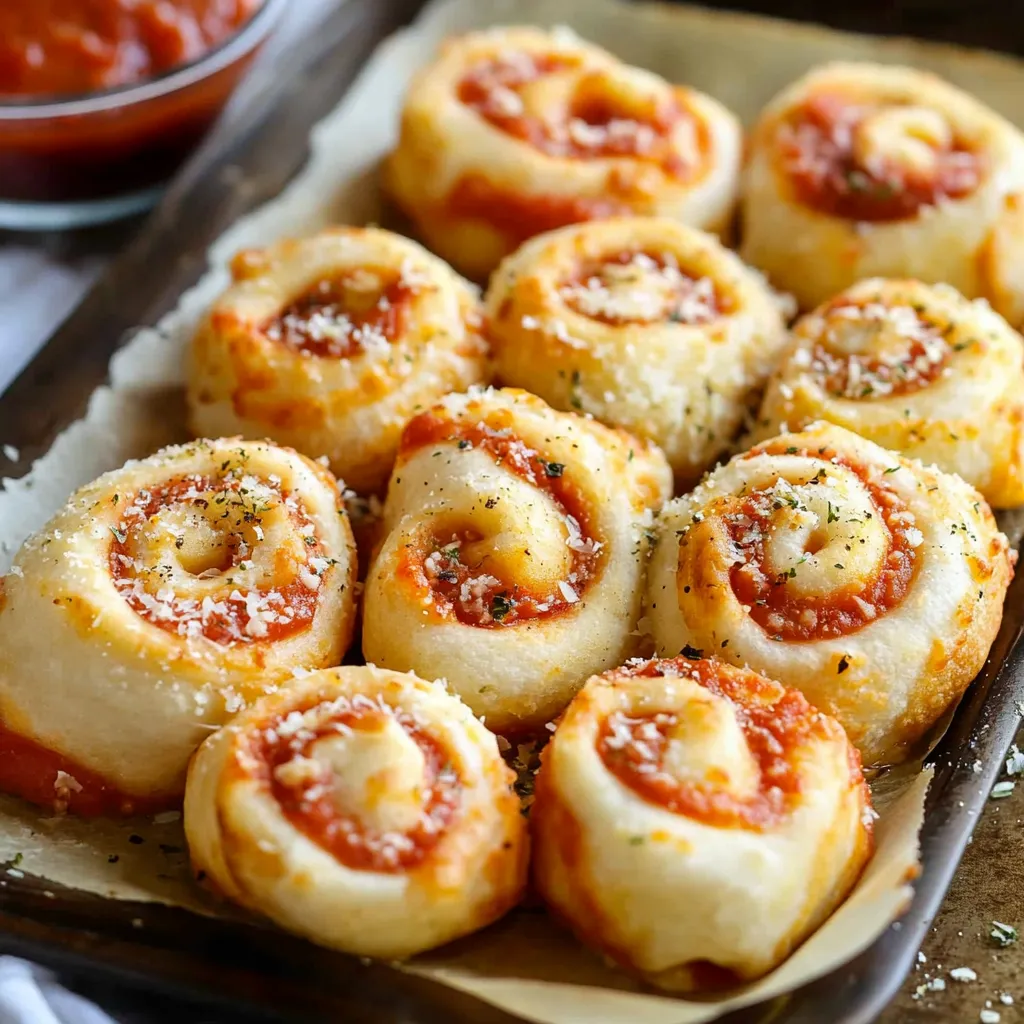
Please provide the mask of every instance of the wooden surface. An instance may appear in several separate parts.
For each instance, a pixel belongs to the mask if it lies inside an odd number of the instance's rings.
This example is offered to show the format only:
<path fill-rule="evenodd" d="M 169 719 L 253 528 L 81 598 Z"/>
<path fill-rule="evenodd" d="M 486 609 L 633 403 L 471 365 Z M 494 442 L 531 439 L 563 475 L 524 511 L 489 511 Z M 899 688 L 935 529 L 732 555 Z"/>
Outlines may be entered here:
<path fill-rule="evenodd" d="M 925 1022 L 980 1022 L 982 1010 L 989 1009 L 1000 1014 L 1000 1024 L 1024 1023 L 1024 776 L 1019 776 L 1015 791 L 1005 799 L 989 799 L 942 908 L 921 951 L 925 959 L 910 974 L 898 998 L 879 1019 L 879 1024 L 921 1024 Z M 1020 929 L 1022 938 L 1005 949 L 990 937 L 994 920 Z M 966 966 L 977 974 L 976 980 L 956 981 L 948 972 Z M 944 989 L 918 991 L 933 979 L 943 979 Z M 1012 1006 L 1000 1001 L 1003 992 L 1013 998 Z M 1024 744 L 1024 729 L 1017 736 L 1018 745 Z"/>

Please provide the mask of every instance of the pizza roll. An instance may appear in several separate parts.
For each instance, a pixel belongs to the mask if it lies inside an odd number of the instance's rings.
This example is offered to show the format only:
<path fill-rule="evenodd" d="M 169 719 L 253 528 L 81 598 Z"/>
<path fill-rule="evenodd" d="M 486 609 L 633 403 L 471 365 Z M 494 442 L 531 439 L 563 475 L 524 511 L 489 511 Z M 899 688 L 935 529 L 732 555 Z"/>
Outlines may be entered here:
<path fill-rule="evenodd" d="M 721 233 L 729 224 L 735 200 L 741 151 L 741 131 L 735 116 L 711 98 L 624 63 L 562 28 L 551 32 L 515 26 L 473 33 L 448 41 L 435 62 L 414 77 L 405 101 L 398 144 L 386 167 L 389 190 L 429 247 L 473 278 L 482 279 L 521 242 L 538 233 L 580 221 L 632 213 L 665 216 Z"/>
<path fill-rule="evenodd" d="M 479 334 L 479 312 L 475 290 L 441 262 L 409 239 L 375 228 L 332 228 L 309 238 L 283 241 L 259 251 L 242 251 L 232 263 L 233 285 L 219 298 L 197 332 L 190 351 L 188 392 L 192 430 L 203 436 L 238 433 L 250 437 L 272 437 L 315 458 L 326 456 L 334 473 L 362 494 L 382 489 L 391 470 L 402 426 L 414 412 L 449 392 L 488 380 L 486 351 Z"/>
<path fill-rule="evenodd" d="M 487 329 L 494 350 L 497 373 L 502 382 L 528 389 L 560 409 L 577 409 L 656 442 L 665 451 L 680 488 L 692 486 L 729 446 L 744 419 L 752 396 L 759 390 L 787 339 L 779 302 L 761 278 L 711 236 L 666 218 L 618 218 L 560 229 L 531 240 L 504 261 L 492 279 L 485 304 Z"/>
<path fill-rule="evenodd" d="M 258 702 L 204 742 L 190 766 L 185 801 L 185 828 L 194 869 L 226 897 L 321 945 L 360 955 L 392 959 L 407 957 L 481 928 L 500 917 L 519 901 L 526 878 L 527 835 L 511 773 L 498 752 L 497 741 L 443 685 L 365 665 L 320 671 Z"/>
<path fill-rule="evenodd" d="M 984 300 L 968 301 L 947 285 L 928 286 L 917 281 L 869 279 L 850 288 L 798 322 L 784 365 L 769 385 L 758 422 L 758 437 L 768 437 L 822 419 L 844 426 L 884 446 L 959 474 L 998 508 L 1024 504 L 1024 341 Z"/>
<path fill-rule="evenodd" d="M 753 980 L 775 967 L 835 909 L 854 884 L 872 850 L 872 807 L 857 755 L 836 720 L 814 709 L 801 694 L 755 673 L 719 661 L 676 659 L 637 661 L 589 680 L 567 709 L 543 754 L 531 811 L 534 885 L 551 908 L 583 941 L 659 987 L 674 990 L 711 989 Z"/>
<path fill-rule="evenodd" d="M 354 625 L 355 544 L 331 474 L 288 448 L 236 439 L 202 440 L 167 449 L 108 473 L 76 493 L 46 527 L 25 543 L 0 589 L 0 788 L 41 804 L 86 815 L 144 813 L 180 801 L 188 759 L 204 737 L 251 701 L 292 677 L 293 671 L 337 664 L 349 643 Z"/>
<path fill-rule="evenodd" d="M 1024 319 L 1024 284 L 1016 268 L 1024 251 L 1024 137 L 1015 127 L 969 96 L 932 75 L 903 67 L 839 63 L 815 69 L 778 95 L 763 112 L 753 132 L 742 200 L 743 258 L 766 272 L 776 286 L 793 294 L 803 309 L 810 309 L 864 277 L 915 277 L 927 283 L 946 282 L 970 298 L 985 297 L 1016 326 Z"/>
<path fill-rule="evenodd" d="M 575 415 L 555 412 L 536 397 L 517 390 L 486 391 L 451 397 L 412 420 L 406 429 L 384 507 L 384 541 L 368 574 L 364 600 L 363 649 L 368 662 L 446 680 L 449 686 L 497 733 L 528 733 L 555 716 L 589 675 L 620 663 L 635 648 L 642 587 L 642 562 L 650 513 L 670 492 L 670 473 L 662 455 L 653 446 Z"/>
<path fill-rule="evenodd" d="M 905 759 L 917 739 L 958 699 L 982 666 L 1001 621 L 1003 601 L 1012 575 L 1013 555 L 982 496 L 958 477 L 901 457 L 842 428 L 824 423 L 767 441 L 716 469 L 693 493 L 669 503 L 660 517 L 646 589 L 646 622 L 660 655 L 693 649 L 750 667 L 803 692 L 811 703 L 840 721 L 868 764 Z"/>

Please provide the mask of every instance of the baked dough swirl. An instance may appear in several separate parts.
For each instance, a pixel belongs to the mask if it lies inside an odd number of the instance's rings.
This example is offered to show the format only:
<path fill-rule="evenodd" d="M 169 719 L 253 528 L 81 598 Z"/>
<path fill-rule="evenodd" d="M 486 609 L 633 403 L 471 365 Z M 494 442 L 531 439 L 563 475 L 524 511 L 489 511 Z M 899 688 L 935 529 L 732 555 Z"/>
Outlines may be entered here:
<path fill-rule="evenodd" d="M 741 151 L 741 131 L 736 117 L 711 98 L 626 64 L 564 29 L 552 31 L 517 27 L 475 32 L 447 42 L 436 61 L 414 77 L 406 98 L 399 141 L 386 167 L 390 191 L 430 248 L 472 277 L 483 280 L 503 257 L 531 235 L 579 221 L 631 213 L 668 216 L 718 233 L 728 226 L 735 200 Z"/>
<path fill-rule="evenodd" d="M 415 411 L 449 393 L 488 380 L 486 351 L 479 334 L 479 309 L 474 289 L 416 243 L 381 229 L 344 227 L 238 254 L 232 265 L 234 282 L 215 304 L 195 336 L 190 355 L 188 392 L 192 427 L 201 437 L 239 433 L 252 438 L 270 436 L 315 458 L 326 455 L 334 472 L 360 494 L 382 490 L 390 472 L 402 426 Z"/>
<path fill-rule="evenodd" d="M 237 439 L 202 440 L 167 449 L 106 474 L 77 492 L 45 528 L 25 543 L 0 591 L 0 788 L 36 802 L 88 815 L 139 813 L 178 802 L 183 791 L 188 758 L 206 735 L 251 701 L 291 677 L 296 668 L 314 669 L 340 662 L 354 627 L 355 544 L 331 474 L 288 448 Z"/>
<path fill-rule="evenodd" d="M 1024 249 L 1024 134 L 976 100 L 932 75 L 902 67 L 837 63 L 818 68 L 788 87 L 767 106 L 753 132 L 742 205 L 744 259 L 765 271 L 776 286 L 795 295 L 802 308 L 810 309 L 864 277 L 915 277 L 929 283 L 946 282 L 971 298 L 985 297 L 1016 326 L 1024 320 L 1024 292 L 1016 268 Z"/>
<path fill-rule="evenodd" d="M 656 442 L 667 456 L 681 490 L 689 488 L 728 449 L 747 412 L 750 398 L 761 386 L 787 339 L 779 301 L 759 276 L 709 235 L 666 218 L 618 218 L 564 228 L 532 239 L 504 261 L 491 280 L 485 304 L 486 323 L 500 381 L 535 392 L 558 409 L 577 409 Z"/>
<path fill-rule="evenodd" d="M 928 286 L 916 281 L 871 279 L 850 288 L 798 322 L 783 367 L 769 384 L 757 425 L 757 437 L 768 437 L 822 419 L 844 426 L 888 448 L 959 474 L 997 507 L 1019 506 L 1024 500 L 1024 341 L 984 300 L 968 301 L 947 285 Z"/>
<path fill-rule="evenodd" d="M 980 495 L 960 478 L 900 457 L 840 427 L 824 423 L 770 441 L 736 457 L 713 473 L 691 494 L 671 502 L 661 514 L 646 589 L 646 622 L 660 655 L 697 650 L 750 667 L 803 692 L 812 704 L 840 721 L 868 764 L 897 761 L 964 691 L 983 664 L 999 626 L 1013 562 L 1008 543 Z"/>
<path fill-rule="evenodd" d="M 518 903 L 525 880 L 528 842 L 511 771 L 500 757 L 496 740 L 442 684 L 368 666 L 324 669 L 258 702 L 204 742 L 190 766 L 185 803 L 185 826 L 193 866 L 227 897 L 320 944 L 363 956 L 404 958 L 484 927 Z"/>
<path fill-rule="evenodd" d="M 777 965 L 834 910 L 855 882 L 872 849 L 870 799 L 857 756 L 837 721 L 811 707 L 802 695 L 760 675 L 719 661 L 679 658 L 632 663 L 589 680 L 567 709 L 543 755 L 531 811 L 534 884 L 547 903 L 584 941 L 660 987 L 677 990 L 716 988 L 757 978 Z"/>
<path fill-rule="evenodd" d="M 534 396 L 512 389 L 453 396 L 409 422 L 383 510 L 385 539 L 366 579 L 362 651 L 370 663 L 444 679 L 494 732 L 527 733 L 555 716 L 589 675 L 619 663 L 634 652 L 641 597 L 645 523 L 670 492 L 671 477 L 663 456 L 653 446 L 575 415 L 556 412 Z"/>

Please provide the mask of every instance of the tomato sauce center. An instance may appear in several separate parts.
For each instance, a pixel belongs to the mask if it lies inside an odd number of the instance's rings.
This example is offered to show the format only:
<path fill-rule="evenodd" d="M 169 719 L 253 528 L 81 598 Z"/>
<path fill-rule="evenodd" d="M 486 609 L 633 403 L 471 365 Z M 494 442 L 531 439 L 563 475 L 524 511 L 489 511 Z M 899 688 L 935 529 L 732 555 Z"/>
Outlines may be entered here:
<path fill-rule="evenodd" d="M 928 321 L 917 308 L 907 305 L 887 305 L 877 302 L 858 304 L 839 301 L 824 311 L 826 324 L 824 335 L 811 352 L 811 369 L 831 396 L 849 399 L 881 399 L 910 394 L 927 387 L 942 375 L 950 361 L 953 351 L 942 326 Z M 876 350 L 847 352 L 834 341 L 846 329 L 860 331 L 866 328 L 871 332 Z"/>
<path fill-rule="evenodd" d="M 470 527 L 451 534 L 425 536 L 420 544 L 402 549 L 398 575 L 431 592 L 435 609 L 446 617 L 453 617 L 465 625 L 496 627 L 563 612 L 578 602 L 597 570 L 602 545 L 592 539 L 585 504 L 565 465 L 548 460 L 515 435 L 500 415 L 485 423 L 455 421 L 427 411 L 411 421 L 404 430 L 398 464 L 423 447 L 454 442 L 457 451 L 483 450 L 500 465 L 550 497 L 559 512 L 565 517 L 570 564 L 568 575 L 551 593 L 534 594 L 517 583 L 492 576 L 477 560 L 467 561 L 465 548 L 484 538 Z M 487 509 L 500 498 L 480 499 Z"/>
<path fill-rule="evenodd" d="M 561 54 L 538 55 L 521 52 L 479 62 L 457 83 L 457 98 L 493 127 L 551 158 L 577 160 L 626 158 L 652 165 L 671 177 L 682 181 L 701 172 L 711 143 L 706 124 L 692 112 L 669 86 L 663 96 L 622 98 L 605 69 L 581 69 L 583 58 Z M 631 176 L 611 170 L 603 195 L 585 196 L 527 194 L 493 184 L 483 175 L 471 173 L 458 178 L 447 199 L 447 211 L 454 215 L 483 220 L 507 237 L 510 244 L 517 244 L 537 234 L 574 223 L 631 213 Z M 565 110 L 552 117 L 530 94 L 534 84 L 548 75 L 574 75 L 579 77 Z M 675 128 L 688 124 L 687 146 L 685 153 L 675 138 Z"/>
<path fill-rule="evenodd" d="M 129 495 L 115 495 L 122 514 L 119 523 L 111 528 L 112 542 L 109 551 L 109 567 L 117 591 L 137 614 L 159 628 L 183 637 L 203 637 L 221 645 L 280 640 L 309 627 L 316 613 L 320 576 L 329 564 L 312 522 L 295 499 L 275 490 L 273 503 L 283 503 L 299 549 L 297 562 L 289 551 L 275 551 L 274 579 L 259 582 L 269 584 L 248 588 L 242 574 L 252 569 L 251 554 L 263 535 L 263 518 L 273 506 L 265 492 L 254 492 L 249 477 L 226 478 L 216 481 L 200 476 L 187 476 Z M 195 514 L 213 525 L 216 544 L 211 543 L 208 559 L 198 572 L 185 565 L 155 564 L 148 543 L 162 527 L 154 524 L 153 519 L 174 506 L 193 509 Z M 181 571 L 202 590 L 175 593 L 174 581 L 181 579 Z M 184 529 L 173 542 L 180 551 L 186 542 Z M 211 589 L 204 584 L 216 581 Z"/>
<path fill-rule="evenodd" d="M 406 328 L 410 302 L 418 292 L 402 275 L 385 269 L 359 268 L 348 273 L 318 280 L 262 326 L 263 333 L 270 339 L 305 355 L 332 358 L 349 358 L 370 350 L 385 349 L 403 334 Z"/>
<path fill-rule="evenodd" d="M 765 541 L 773 529 L 773 515 L 785 500 L 772 490 L 751 492 L 725 500 L 720 512 L 739 560 L 730 569 L 731 586 L 738 601 L 749 609 L 750 616 L 776 641 L 812 641 L 850 635 L 899 605 L 908 591 L 917 562 L 913 536 L 917 531 L 907 505 L 891 487 L 870 478 L 865 468 L 828 450 L 820 453 L 768 445 L 753 449 L 749 456 L 790 454 L 843 466 L 858 476 L 871 497 L 874 513 L 883 527 L 887 545 L 878 570 L 870 579 L 853 578 L 848 587 L 836 589 L 826 597 L 798 597 L 787 585 L 794 572 L 775 574 L 766 570 Z M 829 521 L 838 521 L 842 513 L 829 505 Z M 810 478 L 821 485 L 822 474 Z"/>
<path fill-rule="evenodd" d="M 759 772 L 758 792 L 744 799 L 706 783 L 680 779 L 666 771 L 662 764 L 672 731 L 680 716 L 672 710 L 633 716 L 617 710 L 604 720 L 597 736 L 597 751 L 610 772 L 649 803 L 712 826 L 761 830 L 776 824 L 800 794 L 801 782 L 795 753 L 814 739 L 829 735 L 826 722 L 797 691 L 780 692 L 780 686 L 751 672 L 738 677 L 720 673 L 714 660 L 690 660 L 682 657 L 666 661 L 657 660 L 618 671 L 633 678 L 675 676 L 691 679 L 713 694 L 729 701 Z"/>
<path fill-rule="evenodd" d="M 945 199 L 958 199 L 973 193 L 980 184 L 984 170 L 982 155 L 954 137 L 946 145 L 940 140 L 927 143 L 908 134 L 910 142 L 929 149 L 928 166 L 915 166 L 883 153 L 863 162 L 856 153 L 856 138 L 867 119 L 877 114 L 876 108 L 833 93 L 813 97 L 790 116 L 778 136 L 778 157 L 801 203 L 833 217 L 865 222 L 886 222 L 916 217 L 921 208 L 933 206 Z"/>
<path fill-rule="evenodd" d="M 691 117 L 674 96 L 663 101 L 645 100 L 630 104 L 616 96 L 604 70 L 584 73 L 564 117 L 554 118 L 533 112 L 524 92 L 533 83 L 549 75 L 577 71 L 581 59 L 566 55 L 537 55 L 517 53 L 499 59 L 481 62 L 460 80 L 457 91 L 459 100 L 496 128 L 523 141 L 547 155 L 561 158 L 588 159 L 607 157 L 637 157 L 660 165 L 667 173 L 680 178 L 691 169 L 671 141 L 671 131 L 681 119 Z"/>
<path fill-rule="evenodd" d="M 250 740 L 245 772 L 254 773 L 269 786 L 278 805 L 292 825 L 349 868 L 393 873 L 414 868 L 439 844 L 457 813 L 461 778 L 440 742 L 404 711 L 358 696 L 350 700 L 341 698 L 315 723 L 292 732 L 283 728 L 281 721 L 271 722 Z M 389 715 L 423 753 L 424 775 L 420 791 L 422 806 L 419 822 L 409 831 L 378 833 L 368 829 L 357 818 L 343 813 L 335 801 L 329 768 L 319 767 L 313 757 L 315 744 L 323 738 L 352 731 L 375 731 L 383 728 Z M 291 775 L 281 768 L 299 758 L 312 760 L 312 770 Z"/>

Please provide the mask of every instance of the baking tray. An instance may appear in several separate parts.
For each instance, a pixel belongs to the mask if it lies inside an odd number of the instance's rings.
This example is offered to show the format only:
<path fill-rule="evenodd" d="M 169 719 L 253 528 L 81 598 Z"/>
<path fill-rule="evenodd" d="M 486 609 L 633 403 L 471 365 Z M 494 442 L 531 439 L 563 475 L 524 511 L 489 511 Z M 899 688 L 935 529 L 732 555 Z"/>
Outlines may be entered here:
<path fill-rule="evenodd" d="M 208 246 L 239 216 L 276 195 L 306 162 L 310 129 L 339 101 L 376 45 L 415 14 L 423 0 L 348 0 L 285 56 L 292 75 L 254 83 L 175 181 L 159 208 L 77 309 L 0 399 L 0 439 L 19 450 L 18 458 L 0 463 L 4 475 L 21 477 L 63 429 L 84 413 L 90 394 L 106 380 L 109 359 L 137 325 L 155 323 L 204 272 Z M 31 877 L 7 877 L 0 884 L 0 952 L 24 956 L 90 982 L 109 981 L 188 1001 L 193 1013 L 176 1004 L 171 1019 L 188 1019 L 219 1012 L 234 1019 L 369 1022 L 512 1022 L 513 1016 L 453 989 L 374 963 L 323 950 L 271 928 L 197 916 L 178 908 L 107 900 Z M 1021 573 L 1009 590 L 1004 621 L 985 668 L 966 695 L 940 745 L 928 759 L 935 769 L 921 835 L 922 871 L 909 909 L 876 943 L 846 966 L 794 992 L 722 1018 L 732 1024 L 863 1024 L 874 1019 L 897 992 L 940 905 L 1020 722 L 1024 688 L 1024 645 L 1015 646 L 1024 626 L 1024 578 Z M 950 0 L 909 6 L 885 1 L 834 6 L 824 12 L 807 0 L 714 5 L 829 23 L 833 27 L 953 40 L 1024 53 L 1024 24 L 1015 17 L 1015 5 L 989 0 L 968 5 Z"/>

